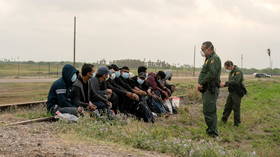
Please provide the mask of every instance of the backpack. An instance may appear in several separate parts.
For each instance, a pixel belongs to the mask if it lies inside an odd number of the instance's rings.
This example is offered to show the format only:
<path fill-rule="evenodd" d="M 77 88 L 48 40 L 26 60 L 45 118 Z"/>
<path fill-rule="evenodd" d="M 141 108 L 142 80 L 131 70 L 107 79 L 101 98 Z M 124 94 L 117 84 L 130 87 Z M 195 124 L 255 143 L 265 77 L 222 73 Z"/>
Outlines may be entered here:
<path fill-rule="evenodd" d="M 140 99 L 139 104 L 138 102 L 136 110 L 137 112 L 137 117 L 143 118 L 144 122 L 150 122 L 154 123 L 155 119 L 154 121 L 154 117 L 151 110 L 149 109 L 146 99 Z"/>

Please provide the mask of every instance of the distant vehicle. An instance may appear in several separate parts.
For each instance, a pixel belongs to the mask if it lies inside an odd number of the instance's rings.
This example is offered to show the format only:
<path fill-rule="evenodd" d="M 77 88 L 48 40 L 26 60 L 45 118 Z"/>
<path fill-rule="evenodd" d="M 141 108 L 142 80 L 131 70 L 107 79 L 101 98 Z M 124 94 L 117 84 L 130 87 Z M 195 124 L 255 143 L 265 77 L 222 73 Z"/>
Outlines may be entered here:
<path fill-rule="evenodd" d="M 255 78 L 271 78 L 271 75 L 264 73 L 254 73 Z"/>

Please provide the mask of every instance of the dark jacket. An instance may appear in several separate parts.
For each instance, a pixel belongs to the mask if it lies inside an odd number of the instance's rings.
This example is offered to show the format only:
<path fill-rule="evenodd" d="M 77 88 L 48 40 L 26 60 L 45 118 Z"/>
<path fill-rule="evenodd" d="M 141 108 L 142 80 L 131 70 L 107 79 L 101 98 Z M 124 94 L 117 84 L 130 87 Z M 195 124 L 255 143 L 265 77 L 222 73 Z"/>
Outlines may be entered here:
<path fill-rule="evenodd" d="M 74 82 L 72 90 L 72 102 L 73 104 L 77 104 L 78 106 L 87 107 L 89 102 L 89 89 L 88 80 L 85 84 L 83 81 L 82 77 L 80 75 L 76 82 Z"/>
<path fill-rule="evenodd" d="M 121 86 L 117 84 L 115 78 L 114 80 L 110 79 L 106 81 L 107 85 L 107 87 L 117 94 L 120 95 L 126 95 L 127 91 L 127 90 L 122 87 Z"/>
<path fill-rule="evenodd" d="M 105 80 L 104 82 L 100 82 L 97 77 L 94 77 L 90 79 L 88 83 L 89 83 L 89 100 L 92 102 L 101 101 L 105 103 L 109 102 L 108 101 L 108 99 L 104 96 L 106 95 L 106 91 L 107 87 L 106 88 Z"/>
<path fill-rule="evenodd" d="M 198 80 L 199 84 L 200 84 L 204 86 L 209 85 L 214 82 L 215 83 L 218 85 L 219 85 L 221 81 L 220 82 L 221 68 L 221 61 L 218 55 L 215 52 L 209 56 L 205 59 L 205 62 L 199 75 L 199 79 Z"/>
<path fill-rule="evenodd" d="M 228 87 L 228 91 L 231 93 L 237 92 L 238 93 L 243 89 L 241 89 L 243 86 L 243 82 L 244 78 L 243 73 L 237 66 L 234 66 L 234 69 L 229 73 L 229 77 L 227 82 L 226 82 L 225 86 Z"/>
<path fill-rule="evenodd" d="M 131 87 L 130 83 L 130 79 L 128 78 L 129 79 L 124 79 L 121 75 L 119 78 L 115 78 L 116 83 L 123 88 L 128 91 L 131 92 L 133 91 L 133 87 Z"/>
<path fill-rule="evenodd" d="M 203 66 L 199 75 L 198 83 L 204 87 L 199 91 L 202 93 L 209 91 L 213 94 L 218 92 L 218 90 L 221 80 L 220 81 L 221 69 L 221 61 L 218 55 L 214 52 L 214 53 L 207 57 L 206 58 Z"/>
<path fill-rule="evenodd" d="M 66 64 L 63 68 L 62 73 L 62 77 L 54 82 L 51 87 L 49 91 L 47 103 L 47 108 L 49 112 L 53 106 L 57 105 L 60 107 L 74 107 L 78 106 L 76 104 L 72 104 L 71 99 L 71 92 L 72 84 L 71 79 L 74 73 L 76 73 L 78 76 L 78 71 L 71 65 L 70 64 Z"/>

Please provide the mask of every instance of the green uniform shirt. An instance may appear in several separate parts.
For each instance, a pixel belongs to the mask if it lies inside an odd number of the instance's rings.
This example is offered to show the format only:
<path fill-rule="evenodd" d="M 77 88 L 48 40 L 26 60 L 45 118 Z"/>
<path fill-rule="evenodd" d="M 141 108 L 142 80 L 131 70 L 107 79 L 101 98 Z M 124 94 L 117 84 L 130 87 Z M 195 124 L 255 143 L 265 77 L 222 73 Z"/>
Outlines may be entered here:
<path fill-rule="evenodd" d="M 234 66 L 234 68 L 229 74 L 229 78 L 227 82 L 226 81 L 226 86 L 230 87 L 234 87 L 233 88 L 238 86 L 242 84 L 243 80 L 244 80 L 243 73 L 237 66 Z"/>
<path fill-rule="evenodd" d="M 208 56 L 205 60 L 205 62 L 200 73 L 198 82 L 202 85 L 209 84 L 214 81 L 214 82 L 219 83 L 220 83 L 221 65 L 221 61 L 218 55 L 214 52 L 212 55 Z"/>

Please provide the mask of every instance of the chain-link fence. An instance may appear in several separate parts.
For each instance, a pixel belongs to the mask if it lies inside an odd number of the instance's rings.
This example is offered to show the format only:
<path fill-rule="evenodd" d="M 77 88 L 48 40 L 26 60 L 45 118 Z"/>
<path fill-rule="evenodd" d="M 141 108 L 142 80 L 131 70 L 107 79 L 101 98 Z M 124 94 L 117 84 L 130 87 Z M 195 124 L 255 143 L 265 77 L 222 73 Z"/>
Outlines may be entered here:
<path fill-rule="evenodd" d="M 26 78 L 30 77 L 41 78 L 50 78 L 59 77 L 61 74 L 62 68 L 64 64 L 60 63 L 52 63 L 40 62 L 36 63 L 22 62 L 4 62 L 0 63 L 0 78 Z"/>
<path fill-rule="evenodd" d="M 65 64 L 70 64 L 72 63 L 62 62 L 0 62 L 0 78 L 57 78 L 61 76 L 62 69 Z M 148 66 L 148 71 L 151 72 L 163 71 L 168 70 L 172 71 L 173 75 L 173 76 L 180 77 L 193 76 L 193 69 L 191 68 L 174 68 L 170 69 L 151 67 L 150 69 Z M 76 67 L 80 72 L 81 66 L 82 68 L 83 63 L 76 63 Z M 135 74 L 137 74 L 137 68 L 133 67 L 130 71 Z M 100 66 L 103 66 L 94 64 L 96 69 Z"/>

